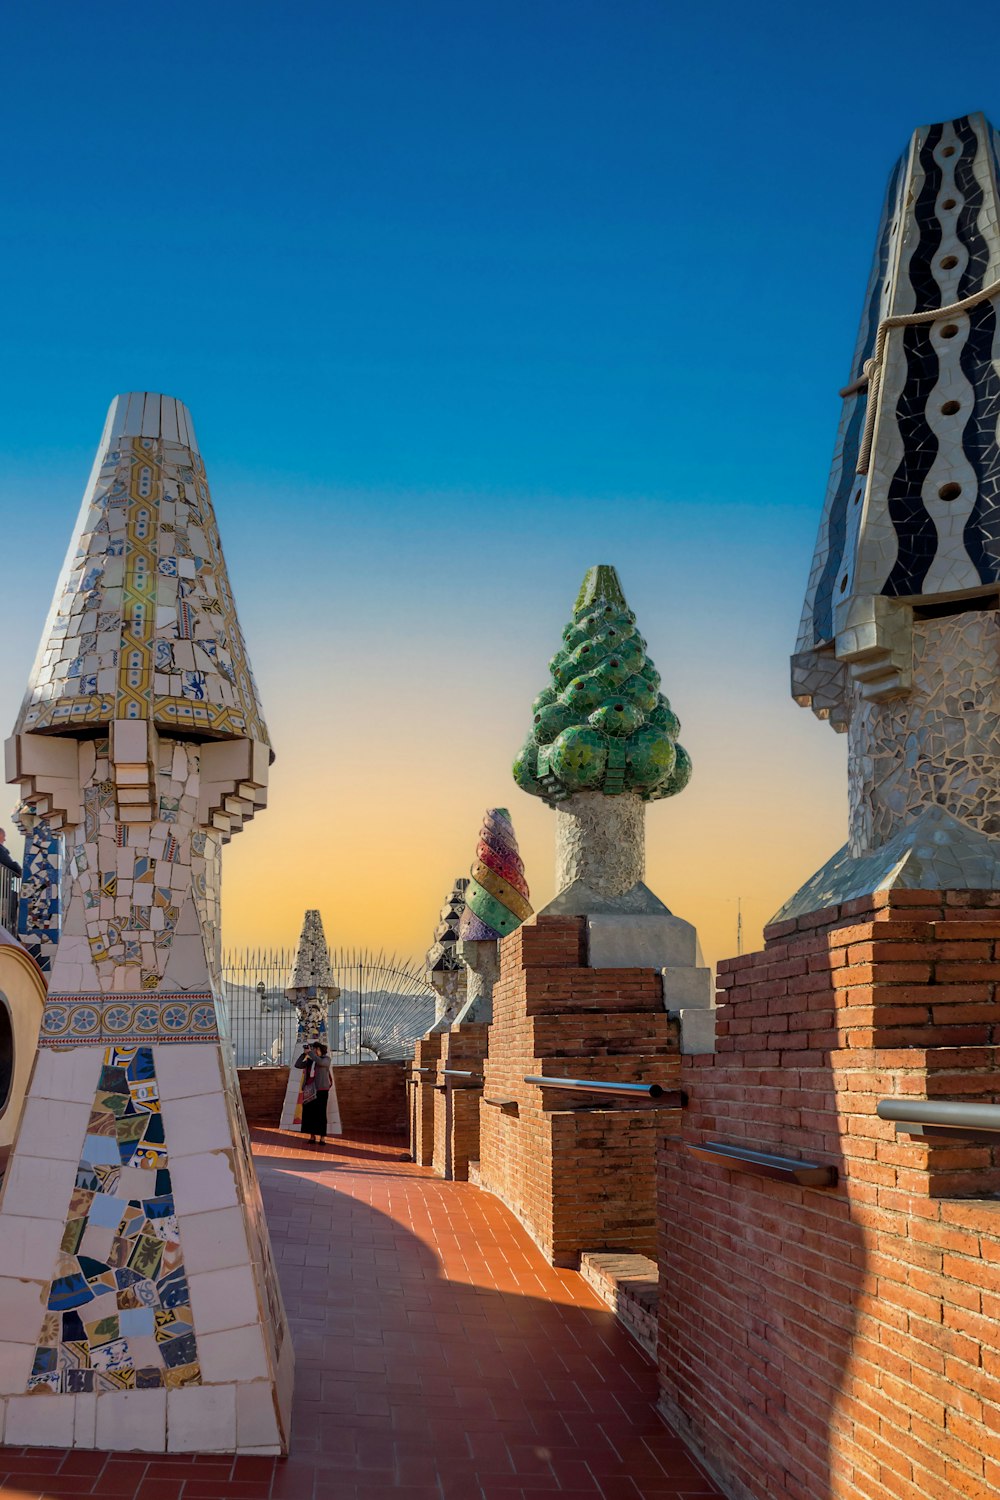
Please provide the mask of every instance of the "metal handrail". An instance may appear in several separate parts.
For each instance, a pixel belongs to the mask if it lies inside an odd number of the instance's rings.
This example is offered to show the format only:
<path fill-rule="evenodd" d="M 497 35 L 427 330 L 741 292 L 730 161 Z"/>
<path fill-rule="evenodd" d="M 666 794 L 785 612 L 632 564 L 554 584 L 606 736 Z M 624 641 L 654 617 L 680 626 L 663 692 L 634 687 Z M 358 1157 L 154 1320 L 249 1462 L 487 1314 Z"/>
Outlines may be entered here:
<path fill-rule="evenodd" d="M 700 1144 L 687 1143 L 687 1149 L 696 1157 L 714 1164 L 756 1175 L 812 1187 L 833 1187 L 837 1181 L 837 1169 L 833 1166 L 790 1158 L 718 1142 L 705 1142 Z"/>
<path fill-rule="evenodd" d="M 877 1116 L 884 1120 L 895 1122 L 898 1134 L 941 1136 L 976 1133 L 985 1136 L 1000 1135 L 1000 1105 L 976 1102 L 892 1098 L 880 1101 L 877 1107 Z"/>
<path fill-rule="evenodd" d="M 672 1108 L 681 1107 L 687 1103 L 687 1094 L 681 1090 L 666 1090 L 658 1083 L 631 1083 L 562 1078 L 552 1076 L 528 1075 L 523 1078 L 525 1083 L 542 1087 L 578 1092 L 589 1092 L 612 1096 L 631 1098 L 642 1097 L 665 1101 L 664 1107 Z"/>
<path fill-rule="evenodd" d="M 454 1069 L 442 1068 L 439 1073 L 443 1077 L 461 1078 L 470 1081 L 472 1086 L 481 1086 L 484 1081 L 482 1076 L 471 1071 Z"/>
<path fill-rule="evenodd" d="M 432 1068 L 424 1067 L 414 1067 L 411 1068 L 411 1074 L 433 1074 L 436 1070 Z"/>

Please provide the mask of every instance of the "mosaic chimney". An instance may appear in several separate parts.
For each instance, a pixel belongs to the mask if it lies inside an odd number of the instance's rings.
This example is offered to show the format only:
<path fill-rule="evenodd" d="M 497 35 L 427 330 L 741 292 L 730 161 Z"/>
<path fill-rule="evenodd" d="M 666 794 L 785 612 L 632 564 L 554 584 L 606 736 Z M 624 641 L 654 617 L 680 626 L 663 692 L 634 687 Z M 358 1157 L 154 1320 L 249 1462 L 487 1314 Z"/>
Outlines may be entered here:
<path fill-rule="evenodd" d="M 426 953 L 427 979 L 438 995 L 432 1032 L 447 1030 L 465 1001 L 467 984 L 466 969 L 459 951 L 460 923 L 465 906 L 465 895 L 468 884 L 467 878 L 457 878 L 442 907 L 434 935 L 434 942 Z"/>
<path fill-rule="evenodd" d="M 285 990 L 285 997 L 297 1007 L 298 1021 L 294 1063 L 306 1046 L 319 1042 L 331 1047 L 330 1037 L 338 1038 L 339 1028 L 336 1003 L 341 993 L 333 978 L 328 947 L 320 913 L 316 908 L 305 911 L 290 985 Z M 299 1129 L 301 1121 L 303 1071 L 291 1066 L 280 1121 L 280 1129 Z M 330 1093 L 328 1122 L 331 1134 L 340 1133 L 335 1084 Z"/>
<path fill-rule="evenodd" d="M 220 977 L 219 911 L 221 846 L 264 805 L 271 751 L 230 588 L 204 467 L 187 408 L 171 397 L 137 391 L 113 400 L 7 757 L 8 773 L 35 819 L 63 841 L 60 924 L 34 1071 L 0 1205 L 0 1299 L 5 1310 L 0 1394 L 7 1398 L 6 1442 L 148 1449 L 286 1452 L 293 1373 L 292 1351 L 257 1185 L 226 1025 Z"/>
<path fill-rule="evenodd" d="M 1000 293 L 998 135 L 982 115 L 976 114 L 917 129 L 889 177 L 854 355 L 843 391 L 841 419 L 792 671 L 792 696 L 848 737 L 849 833 L 847 844 L 776 914 L 780 920 L 889 887 L 945 889 L 1000 888 L 1000 744 L 995 687 L 1000 648 L 1000 388 L 997 298 Z"/>
<path fill-rule="evenodd" d="M 465 1003 L 456 1017 L 455 1024 L 492 1021 L 493 987 L 499 975 L 498 943 L 531 915 L 530 894 L 510 815 L 506 808 L 493 808 L 486 811 L 465 895 L 466 905 L 459 924 L 460 952 L 468 973 Z"/>

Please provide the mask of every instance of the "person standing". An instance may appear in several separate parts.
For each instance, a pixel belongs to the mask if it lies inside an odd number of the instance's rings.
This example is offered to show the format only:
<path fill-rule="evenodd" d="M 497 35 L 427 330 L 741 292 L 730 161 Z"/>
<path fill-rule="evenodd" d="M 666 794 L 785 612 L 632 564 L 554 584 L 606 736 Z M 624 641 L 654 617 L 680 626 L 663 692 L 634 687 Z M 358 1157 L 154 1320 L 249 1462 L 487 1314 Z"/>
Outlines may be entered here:
<path fill-rule="evenodd" d="M 332 1066 L 326 1045 L 318 1042 L 307 1046 L 294 1066 L 304 1071 L 302 1095 L 301 1133 L 309 1135 L 312 1144 L 325 1140 L 328 1126 L 327 1117 L 329 1093 L 332 1086 Z"/>
<path fill-rule="evenodd" d="M 20 878 L 22 874 L 21 865 L 13 859 L 6 847 L 6 830 L 0 827 L 0 866 L 9 869 L 15 877 Z"/>

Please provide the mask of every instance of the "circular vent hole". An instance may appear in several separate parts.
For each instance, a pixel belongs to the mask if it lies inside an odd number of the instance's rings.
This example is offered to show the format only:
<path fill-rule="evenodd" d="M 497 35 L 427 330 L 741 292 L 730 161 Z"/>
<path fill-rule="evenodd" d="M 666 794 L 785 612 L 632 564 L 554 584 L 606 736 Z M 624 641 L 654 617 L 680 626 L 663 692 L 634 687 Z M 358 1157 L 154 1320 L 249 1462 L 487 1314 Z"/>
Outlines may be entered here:
<path fill-rule="evenodd" d="M 961 494 L 961 485 L 954 482 L 950 482 L 940 487 L 939 492 L 939 497 L 942 501 L 951 502 L 957 499 Z"/>
<path fill-rule="evenodd" d="M 942 338 L 949 339 L 957 335 L 958 331 L 958 326 L 952 323 L 944 325 L 940 331 Z"/>
<path fill-rule="evenodd" d="M 947 255 L 942 258 L 940 262 L 940 268 L 947 270 L 953 269 L 958 263 L 958 258 L 954 255 Z"/>
<path fill-rule="evenodd" d="M 846 574 L 842 579 L 839 587 L 841 593 L 844 593 L 847 587 L 848 583 L 848 577 Z"/>
<path fill-rule="evenodd" d="M 960 403 L 956 400 L 949 400 L 942 405 L 941 410 L 942 414 L 951 415 L 958 413 L 960 410 Z"/>
<path fill-rule="evenodd" d="M 956 200 L 953 198 L 948 198 L 942 202 L 941 207 L 944 210 L 950 210 L 956 207 Z"/>
<path fill-rule="evenodd" d="M 942 155 L 945 157 L 952 157 L 955 153 L 955 146 L 949 146 L 943 149 Z"/>

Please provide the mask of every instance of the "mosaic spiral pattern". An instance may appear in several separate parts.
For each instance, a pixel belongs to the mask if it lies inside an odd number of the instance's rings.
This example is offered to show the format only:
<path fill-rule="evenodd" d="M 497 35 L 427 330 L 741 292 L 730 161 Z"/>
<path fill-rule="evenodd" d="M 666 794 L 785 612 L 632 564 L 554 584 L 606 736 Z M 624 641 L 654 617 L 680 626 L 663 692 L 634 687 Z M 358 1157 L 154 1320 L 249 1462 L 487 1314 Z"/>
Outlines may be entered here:
<path fill-rule="evenodd" d="M 638 632 L 614 568 L 603 564 L 587 571 L 569 624 L 563 632 L 563 644 L 550 663 L 551 684 L 535 698 L 533 727 L 513 767 L 514 779 L 522 789 L 554 805 L 577 792 L 590 791 L 611 795 L 634 791 L 646 801 L 672 796 L 685 788 L 691 773 L 691 760 L 677 740 L 681 725 L 660 689 L 660 675 L 646 653 L 646 642 Z"/>
<path fill-rule="evenodd" d="M 49 1286 L 42 1328 L 27 1389 L 69 1393 L 190 1385 L 202 1382 L 175 1207 L 152 1048 L 107 1048 L 82 1152 L 57 1263 Z"/>
<path fill-rule="evenodd" d="M 494 808 L 486 812 L 466 893 L 466 908 L 460 922 L 460 938 L 465 941 L 495 941 L 515 930 L 532 912 L 528 887 L 509 812 L 504 808 Z"/>

